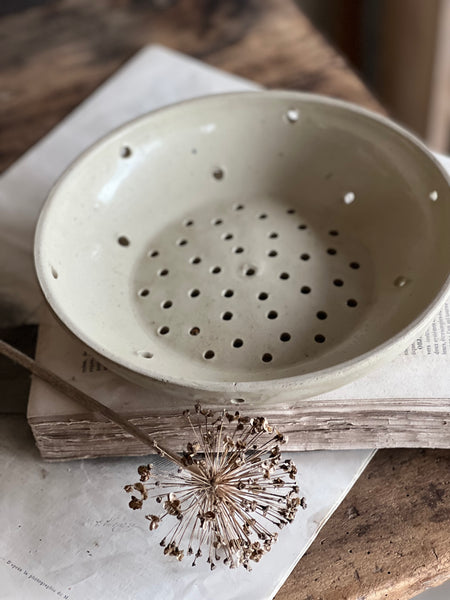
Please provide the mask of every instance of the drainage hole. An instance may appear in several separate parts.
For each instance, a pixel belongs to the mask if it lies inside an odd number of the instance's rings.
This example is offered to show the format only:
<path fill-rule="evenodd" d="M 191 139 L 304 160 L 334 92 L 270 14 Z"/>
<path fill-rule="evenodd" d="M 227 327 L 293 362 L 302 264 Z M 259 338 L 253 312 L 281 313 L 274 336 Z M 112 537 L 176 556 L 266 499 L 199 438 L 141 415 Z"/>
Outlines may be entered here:
<path fill-rule="evenodd" d="M 303 230 L 307 229 L 307 225 L 305 224 L 299 224 L 298 227 L 299 230 Z"/>
<path fill-rule="evenodd" d="M 150 289 L 144 288 L 140 290 L 139 289 L 138 295 L 141 297 L 146 297 L 148 296 L 150 292 L 149 290 Z"/>
<path fill-rule="evenodd" d="M 343 198 L 346 205 L 350 205 L 351 204 L 355 201 L 356 197 L 354 193 L 352 192 L 346 192 Z"/>
<path fill-rule="evenodd" d="M 299 111 L 296 109 L 290 109 L 286 112 L 285 117 L 288 123 L 294 123 L 298 121 L 299 115 Z"/>
<path fill-rule="evenodd" d="M 271 250 L 267 252 L 267 255 L 270 257 L 276 257 L 278 254 L 279 253 L 275 250 Z"/>
<path fill-rule="evenodd" d="M 316 317 L 320 320 L 325 320 L 327 317 L 328 316 L 326 312 L 324 311 L 319 311 L 316 313 Z"/>
<path fill-rule="evenodd" d="M 431 199 L 433 202 L 437 201 L 439 196 L 438 197 L 438 192 L 435 190 L 429 194 L 430 201 Z"/>
<path fill-rule="evenodd" d="M 200 290 L 196 289 L 192 289 L 191 291 L 190 289 L 189 296 L 193 298 L 195 297 L 198 297 L 200 294 Z"/>
<path fill-rule="evenodd" d="M 289 209 L 287 209 L 286 212 L 288 214 L 295 214 L 296 210 L 295 212 L 295 209 L 291 208 Z"/>
<path fill-rule="evenodd" d="M 289 279 L 290 276 L 289 273 L 285 272 L 282 272 L 279 276 L 280 279 L 285 280 Z"/>
<path fill-rule="evenodd" d="M 184 246 L 188 244 L 188 241 L 185 239 L 179 239 L 181 240 L 177 240 L 177 245 L 180 246 Z"/>
<path fill-rule="evenodd" d="M 128 237 L 121 235 L 118 239 L 118 244 L 124 247 L 126 247 L 130 245 L 130 241 Z"/>
<path fill-rule="evenodd" d="M 233 248 L 233 252 L 239 254 L 243 252 L 244 250 L 244 248 L 240 246 Z"/>
<path fill-rule="evenodd" d="M 148 254 L 149 257 L 154 258 L 158 256 L 159 256 L 159 251 L 155 250 L 151 251 Z"/>
<path fill-rule="evenodd" d="M 191 219 L 189 219 L 184 222 L 184 226 L 189 227 L 193 225 L 194 225 L 194 221 Z"/>
<path fill-rule="evenodd" d="M 279 237 L 279 234 L 276 232 L 271 232 L 268 237 L 271 239 L 275 239 Z"/>
<path fill-rule="evenodd" d="M 268 299 L 269 295 L 269 294 L 265 292 L 260 292 L 258 296 L 258 299 L 264 301 Z"/>
<path fill-rule="evenodd" d="M 56 279 L 58 278 L 58 273 L 56 269 L 52 266 L 51 269 L 51 273 L 53 278 Z"/>
<path fill-rule="evenodd" d="M 256 272 L 255 268 L 247 268 L 245 271 L 245 275 L 248 276 L 253 276 L 257 273 Z"/>
<path fill-rule="evenodd" d="M 154 355 L 150 352 L 146 351 L 138 351 L 137 354 L 141 357 L 147 359 L 151 359 L 153 356 Z"/>
<path fill-rule="evenodd" d="M 334 237 L 339 235 L 339 232 L 336 230 L 331 230 L 328 232 L 330 236 L 334 236 Z"/>
<path fill-rule="evenodd" d="M 234 290 L 231 289 L 227 289 L 223 291 L 222 294 L 224 297 L 229 298 L 233 296 L 234 294 Z"/>
<path fill-rule="evenodd" d="M 173 303 L 171 300 L 167 300 L 162 303 L 162 308 L 164 309 L 168 309 L 172 307 Z"/>
<path fill-rule="evenodd" d="M 231 403 L 236 405 L 237 404 L 241 404 L 245 402 L 246 401 L 242 398 L 232 398 L 230 401 Z"/>
<path fill-rule="evenodd" d="M 162 277 L 167 276 L 169 274 L 169 270 L 167 269 L 162 269 L 158 271 L 158 275 Z"/>
<path fill-rule="evenodd" d="M 300 259 L 304 261 L 306 261 L 310 259 L 310 255 L 306 253 L 302 253 L 300 256 Z"/>
<path fill-rule="evenodd" d="M 168 334 L 170 330 L 168 326 L 163 326 L 158 329 L 158 333 L 161 335 L 166 335 Z"/>
<path fill-rule="evenodd" d="M 123 146 L 120 150 L 120 157 L 123 158 L 129 158 L 132 154 L 131 148 L 128 146 Z"/>
<path fill-rule="evenodd" d="M 201 262 L 201 258 L 197 256 L 195 257 L 193 257 L 190 259 L 190 263 L 193 264 L 199 264 Z"/>
<path fill-rule="evenodd" d="M 273 358 L 272 354 L 268 353 L 264 353 L 262 356 L 262 361 L 266 363 L 267 363 L 271 362 Z"/>
<path fill-rule="evenodd" d="M 214 358 L 215 355 L 214 351 L 210 350 L 208 350 L 204 352 L 203 357 L 208 360 Z"/>
<path fill-rule="evenodd" d="M 223 222 L 224 221 L 220 218 L 217 218 L 212 221 L 212 223 L 213 225 L 218 226 L 222 224 Z"/>
<path fill-rule="evenodd" d="M 324 343 L 326 339 L 324 335 L 320 334 L 316 334 L 318 335 L 315 335 L 314 339 L 316 342 L 317 343 Z"/>
<path fill-rule="evenodd" d="M 327 251 L 328 254 L 331 255 L 335 255 L 337 254 L 337 250 L 334 248 L 328 248 Z"/>
<path fill-rule="evenodd" d="M 311 288 L 308 286 L 302 286 L 300 290 L 302 294 L 309 294 L 311 292 Z"/>
<path fill-rule="evenodd" d="M 280 340 L 283 342 L 287 342 L 291 339 L 291 335 L 287 332 L 283 332 L 280 336 Z"/>
<path fill-rule="evenodd" d="M 233 237 L 234 237 L 232 233 L 222 234 L 222 239 L 226 241 L 233 239 Z"/>
<path fill-rule="evenodd" d="M 239 211 L 243 210 L 244 209 L 244 205 L 242 204 L 238 204 L 234 206 L 234 210 Z"/>
<path fill-rule="evenodd" d="M 191 336 L 197 336 L 200 332 L 200 328 L 198 327 L 192 327 L 189 332 Z"/>
<path fill-rule="evenodd" d="M 344 284 L 343 280 L 339 279 L 335 279 L 334 278 L 333 283 L 336 287 L 342 287 Z"/>
<path fill-rule="evenodd" d="M 211 271 L 212 274 L 217 274 L 221 272 L 221 267 L 219 266 L 214 266 L 216 267 L 212 267 L 210 271 Z"/>
<path fill-rule="evenodd" d="M 221 316 L 222 320 L 229 321 L 232 319 L 233 315 L 233 313 L 229 311 L 223 312 Z"/>
<path fill-rule="evenodd" d="M 347 300 L 347 306 L 351 307 L 355 307 L 359 304 L 358 303 L 355 299 L 351 298 Z"/>
<path fill-rule="evenodd" d="M 267 313 L 267 318 L 272 320 L 277 318 L 278 316 L 278 315 L 277 311 L 273 310 L 272 310 Z"/>
<path fill-rule="evenodd" d="M 225 173 L 223 169 L 219 167 L 216 167 L 213 171 L 212 173 L 214 178 L 217 180 L 222 180 L 224 177 Z"/>
<path fill-rule="evenodd" d="M 267 214 L 265 213 L 260 213 L 258 216 L 259 219 L 262 220 L 266 219 L 267 218 Z"/>
<path fill-rule="evenodd" d="M 243 340 L 239 338 L 236 338 L 233 342 L 232 344 L 234 348 L 241 348 L 243 345 Z"/>
<path fill-rule="evenodd" d="M 405 276 L 400 276 L 395 279 L 394 284 L 397 287 L 404 287 L 408 282 L 408 281 Z"/>
<path fill-rule="evenodd" d="M 350 268 L 355 269 L 355 270 L 360 268 L 360 264 L 357 262 L 352 262 L 349 264 Z"/>

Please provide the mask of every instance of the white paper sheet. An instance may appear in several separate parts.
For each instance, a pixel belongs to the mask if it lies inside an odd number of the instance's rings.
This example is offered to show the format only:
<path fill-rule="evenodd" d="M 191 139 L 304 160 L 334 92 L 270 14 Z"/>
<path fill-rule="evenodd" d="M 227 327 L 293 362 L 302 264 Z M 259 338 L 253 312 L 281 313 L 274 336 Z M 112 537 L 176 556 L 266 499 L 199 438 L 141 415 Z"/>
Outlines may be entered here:
<path fill-rule="evenodd" d="M 131 511 L 128 507 L 129 495 L 123 491 L 123 485 L 137 481 L 136 469 L 145 459 L 110 459 L 46 464 L 39 457 L 25 421 L 18 416 L 2 416 L 0 420 L 0 474 L 1 478 L 0 521 L 2 532 L 0 539 L 0 600 L 36 600 L 56 598 L 75 600 L 90 600 L 95 598 L 120 600 L 271 600 L 328 517 L 335 509 L 371 458 L 371 451 L 327 451 L 285 454 L 296 462 L 301 493 L 307 497 L 308 507 L 298 513 L 294 523 L 280 531 L 278 541 L 270 552 L 248 572 L 242 568 L 231 570 L 221 564 L 212 572 L 204 560 L 192 569 L 189 556 L 181 563 L 163 555 L 159 542 L 162 536 L 159 531 L 149 533 L 144 511 Z M 155 465 L 159 458 L 152 456 L 150 460 Z"/>

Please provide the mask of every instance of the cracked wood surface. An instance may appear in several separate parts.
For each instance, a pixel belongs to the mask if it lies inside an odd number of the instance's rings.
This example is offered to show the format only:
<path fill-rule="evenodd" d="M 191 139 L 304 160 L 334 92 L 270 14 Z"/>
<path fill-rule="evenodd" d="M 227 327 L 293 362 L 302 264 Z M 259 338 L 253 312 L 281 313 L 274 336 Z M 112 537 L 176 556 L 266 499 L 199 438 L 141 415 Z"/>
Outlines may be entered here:
<path fill-rule="evenodd" d="M 34 3 L 18 0 L 8 15 L 0 19 L 0 64 L 2 85 L 0 91 L 0 172 L 11 164 L 29 147 L 37 141 L 145 44 L 160 43 L 189 54 L 218 67 L 271 87 L 307 90 L 343 98 L 376 110 L 381 108 L 343 59 L 331 49 L 290 0 L 181 0 L 173 2 L 142 0 L 49 0 L 31 8 L 24 7 Z M 407 600 L 429 585 L 436 585 L 450 576 L 450 452 L 445 450 L 385 450 L 379 452 L 295 569 L 277 596 L 277 600 Z M 0 397 L 21 402 L 26 392 L 26 373 L 1 362 L 0 377 Z M 29 346 L 32 333 L 26 328 L 11 334 L 18 345 Z"/>

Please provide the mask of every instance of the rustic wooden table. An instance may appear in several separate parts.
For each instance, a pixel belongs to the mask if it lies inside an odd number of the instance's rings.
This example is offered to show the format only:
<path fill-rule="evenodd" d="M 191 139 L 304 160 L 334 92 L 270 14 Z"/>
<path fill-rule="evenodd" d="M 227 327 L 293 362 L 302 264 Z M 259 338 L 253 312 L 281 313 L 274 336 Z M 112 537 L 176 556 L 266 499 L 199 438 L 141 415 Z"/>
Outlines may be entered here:
<path fill-rule="evenodd" d="M 307 90 L 344 98 L 376 110 L 383 110 L 341 57 L 332 50 L 290 0 L 95 0 L 49 0 L 39 3 L 34 0 L 17 0 L 0 21 L 0 64 L 2 69 L 0 95 L 0 171 L 6 168 L 145 44 L 156 42 L 175 48 L 221 68 L 271 87 Z M 348 600 L 409 599 L 427 586 L 435 585 L 450 577 L 450 451 L 393 450 L 379 452 L 289 578 L 277 596 L 277 600 Z M 28 376 L 18 368 L 0 360 L 0 395 L 3 405 L 13 397 L 15 402 L 26 398 Z M 0 335 L 32 353 L 35 328 L 0 330 Z"/>

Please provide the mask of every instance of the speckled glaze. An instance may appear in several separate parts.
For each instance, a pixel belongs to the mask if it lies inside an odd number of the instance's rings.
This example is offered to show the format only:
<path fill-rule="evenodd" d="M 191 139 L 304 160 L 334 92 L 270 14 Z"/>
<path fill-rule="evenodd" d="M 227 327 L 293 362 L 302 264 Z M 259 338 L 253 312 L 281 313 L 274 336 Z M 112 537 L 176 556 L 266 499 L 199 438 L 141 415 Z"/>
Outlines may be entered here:
<path fill-rule="evenodd" d="M 343 385 L 399 353 L 424 329 L 443 302 L 450 283 L 450 191 L 446 173 L 418 140 L 388 120 L 346 103 L 318 96 L 288 92 L 253 92 L 208 97 L 169 107 L 135 120 L 107 136 L 82 155 L 58 181 L 44 206 L 36 232 L 35 259 L 38 277 L 48 303 L 61 322 L 93 351 L 109 368 L 167 398 L 187 397 L 259 404 L 276 400 L 291 402 Z"/>

